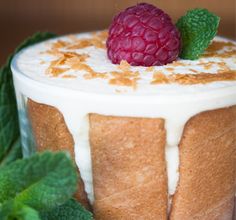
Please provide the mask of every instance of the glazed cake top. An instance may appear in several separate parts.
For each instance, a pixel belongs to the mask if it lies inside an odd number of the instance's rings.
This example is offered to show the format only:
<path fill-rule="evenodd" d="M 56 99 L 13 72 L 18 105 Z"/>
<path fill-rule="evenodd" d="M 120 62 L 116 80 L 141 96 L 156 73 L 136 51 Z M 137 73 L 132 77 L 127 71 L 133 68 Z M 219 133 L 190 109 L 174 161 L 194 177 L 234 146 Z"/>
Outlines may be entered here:
<path fill-rule="evenodd" d="M 122 94 L 137 95 L 176 94 L 195 93 L 220 88 L 236 86 L 236 42 L 220 37 L 216 37 L 210 46 L 200 59 L 193 61 L 180 59 L 172 63 L 163 66 L 143 67 L 130 66 L 127 62 L 122 61 L 120 65 L 112 64 L 108 58 L 105 44 L 107 35 L 107 31 L 99 31 L 65 36 L 46 41 L 27 48 L 23 50 L 15 56 L 11 67 L 16 71 L 34 80 L 51 85 L 77 90 L 84 92 L 94 93 L 124 95 Z"/>

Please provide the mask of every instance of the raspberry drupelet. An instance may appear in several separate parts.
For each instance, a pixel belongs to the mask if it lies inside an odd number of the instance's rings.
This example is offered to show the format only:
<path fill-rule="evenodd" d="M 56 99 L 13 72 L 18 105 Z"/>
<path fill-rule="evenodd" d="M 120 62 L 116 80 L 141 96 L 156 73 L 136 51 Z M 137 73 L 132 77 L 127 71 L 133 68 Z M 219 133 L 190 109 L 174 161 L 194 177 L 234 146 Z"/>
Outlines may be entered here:
<path fill-rule="evenodd" d="M 130 64 L 134 66 L 147 66 L 164 65 L 173 61 L 176 60 L 180 52 L 181 47 L 180 38 L 180 34 L 177 28 L 172 22 L 170 17 L 160 9 L 150 4 L 144 3 L 140 3 L 121 12 L 116 16 L 114 18 L 109 30 L 109 35 L 107 41 L 107 51 L 109 59 L 115 64 L 119 64 L 121 60 L 125 60 Z"/>

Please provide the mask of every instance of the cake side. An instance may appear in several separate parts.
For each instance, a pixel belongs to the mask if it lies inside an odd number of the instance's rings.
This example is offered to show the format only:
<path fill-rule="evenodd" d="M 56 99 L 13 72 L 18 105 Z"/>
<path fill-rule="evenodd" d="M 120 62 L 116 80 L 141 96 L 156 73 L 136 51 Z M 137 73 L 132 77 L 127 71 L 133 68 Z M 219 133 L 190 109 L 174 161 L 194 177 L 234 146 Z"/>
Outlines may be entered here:
<path fill-rule="evenodd" d="M 173 198 L 172 210 L 170 219 L 181 219 L 185 220 L 190 219 L 226 219 L 231 220 L 234 206 L 234 198 L 236 186 L 236 127 L 236 106 L 232 106 L 232 107 L 209 111 L 201 113 L 193 117 L 187 122 L 179 145 L 180 165 L 179 169 L 180 175 L 177 190 Z"/>
<path fill-rule="evenodd" d="M 146 212 L 152 207 L 153 216 L 161 216 L 161 218 L 166 219 L 164 213 L 167 213 L 167 183 L 165 178 L 160 182 L 160 178 L 166 177 L 165 170 L 165 160 L 164 155 L 165 145 L 163 142 L 165 138 L 163 127 L 164 125 L 162 119 L 149 119 L 105 116 L 93 114 L 90 115 L 90 138 L 92 158 L 95 198 L 94 209 L 97 219 L 108 219 L 112 216 L 116 216 L 119 219 L 131 218 L 137 219 L 136 213 L 141 213 L 139 206 L 146 207 L 143 211 L 142 216 L 145 214 L 147 219 L 152 219 L 151 214 Z M 170 208 L 172 219 L 189 219 L 193 216 L 200 219 L 219 219 L 223 218 L 231 220 L 233 211 L 235 187 L 236 172 L 234 164 L 236 163 L 235 142 L 235 136 L 236 106 L 233 107 L 209 111 L 201 113 L 193 117 L 186 123 L 185 128 L 180 144 L 180 177 L 176 193 L 174 195 L 172 204 Z M 150 170 L 146 171 L 142 174 L 142 169 L 137 169 L 135 173 L 135 167 L 147 165 L 151 165 Z M 33 111 L 42 113 L 39 109 L 42 104 L 34 103 L 36 108 Z M 158 151 L 159 141 L 162 136 L 162 151 Z M 148 171 L 156 169 L 161 171 L 153 175 Z M 138 180 L 146 182 L 138 186 Z M 125 164 L 127 160 L 124 170 L 118 168 Z M 40 134 L 40 131 L 33 128 L 34 132 Z M 154 183 L 153 184 L 153 176 L 158 177 Z M 121 205 L 127 200 L 128 206 Z M 134 151 L 135 146 L 142 151 Z M 129 154 L 125 151 L 133 151 L 135 152 Z M 161 182 L 163 183 L 157 187 L 153 187 Z M 60 124 L 65 126 L 65 122 L 61 121 Z M 123 199 L 128 196 L 131 200 Z M 31 116 L 32 123 L 35 118 Z M 158 204 L 153 200 L 159 200 Z M 160 157 L 160 161 L 155 159 Z M 52 126 L 46 123 L 48 127 Z M 55 134 L 51 134 L 56 138 Z M 147 152 L 151 152 L 150 156 Z M 113 173 L 115 169 L 117 173 Z M 148 182 L 148 178 L 152 181 Z"/>
<path fill-rule="evenodd" d="M 90 114 L 90 140 L 91 148 L 94 195 L 95 197 L 94 208 L 95 218 L 99 220 L 118 219 L 167 219 L 168 194 L 166 165 L 165 158 L 165 143 L 166 141 L 164 123 L 164 119 L 135 118 L 106 116 L 94 114 Z"/>
<path fill-rule="evenodd" d="M 54 107 L 43 104 L 37 103 L 30 99 L 28 99 L 27 106 L 28 116 L 30 120 L 35 140 L 37 146 L 36 147 L 37 151 L 43 151 L 47 150 L 56 151 L 64 151 L 69 152 L 73 160 L 75 160 L 74 147 L 74 142 L 73 138 L 68 129 L 65 123 L 63 115 Z M 78 200 L 82 204 L 87 208 L 90 207 L 86 193 L 85 193 L 83 180 L 79 176 L 78 189 L 75 196 Z M 78 171 L 79 173 L 79 168 Z"/>

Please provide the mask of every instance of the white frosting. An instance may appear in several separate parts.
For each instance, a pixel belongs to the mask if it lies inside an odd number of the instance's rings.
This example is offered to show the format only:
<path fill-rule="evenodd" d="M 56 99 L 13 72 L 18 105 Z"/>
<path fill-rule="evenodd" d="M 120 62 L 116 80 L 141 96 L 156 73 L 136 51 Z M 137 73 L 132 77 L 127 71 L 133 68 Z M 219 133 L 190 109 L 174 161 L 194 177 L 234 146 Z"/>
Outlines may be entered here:
<path fill-rule="evenodd" d="M 196 74 L 195 72 L 191 72 L 190 69 L 194 70 L 198 72 L 215 73 L 221 68 L 215 64 L 209 69 L 205 69 L 203 65 L 198 64 L 211 61 L 216 62 L 224 62 L 232 69 L 236 70 L 236 57 L 232 58 L 220 58 L 214 57 L 202 58 L 196 61 L 186 60 L 180 61 L 187 66 L 155 66 L 152 72 L 146 72 L 147 67 L 131 67 L 131 71 L 139 71 L 141 79 L 138 82 L 138 87 L 135 91 L 130 87 L 110 86 L 107 80 L 98 78 L 91 80 L 84 79 L 83 75 L 86 71 L 70 70 L 64 73 L 75 76 L 77 77 L 74 79 L 67 79 L 60 77 L 51 77 L 45 74 L 45 73 L 50 61 L 55 60 L 56 58 L 46 53 L 41 53 L 50 49 L 51 44 L 57 40 L 50 40 L 45 43 L 38 44 L 24 50 L 17 55 L 18 59 L 15 59 L 15 64 L 19 70 L 29 77 L 40 82 L 61 87 L 90 93 L 111 94 L 118 95 L 117 90 L 133 96 L 146 95 L 167 94 L 180 93 L 178 94 L 191 93 L 195 93 L 195 91 L 202 90 L 208 91 L 214 88 L 224 87 L 228 85 L 234 85 L 234 82 L 224 82 L 212 83 L 205 85 L 196 85 L 180 86 L 175 84 L 159 85 L 150 85 L 154 72 L 161 71 L 168 75 L 174 73 L 189 73 Z M 81 49 L 71 50 L 80 54 L 88 54 L 90 57 L 85 61 L 94 71 L 103 73 L 104 72 L 119 71 L 117 65 L 112 64 L 110 60 L 107 57 L 106 50 L 94 47 L 88 47 Z M 93 36 L 88 33 L 85 33 L 77 35 L 78 39 L 90 38 Z M 66 36 L 57 39 L 70 42 L 70 38 Z M 216 40 L 226 41 L 224 38 L 216 37 Z M 169 67 L 174 68 L 174 72 L 166 70 Z"/>
<path fill-rule="evenodd" d="M 157 118 L 164 118 L 167 132 L 167 139 L 166 154 L 168 177 L 168 185 L 169 195 L 174 195 L 179 177 L 178 169 L 179 163 L 178 146 L 185 123 L 193 116 L 200 112 L 208 110 L 231 106 L 236 104 L 236 81 L 224 81 L 205 84 L 187 85 L 170 84 L 156 85 L 150 85 L 153 73 L 146 72 L 146 68 L 142 67 L 132 67 L 132 70 L 138 70 L 141 76 L 136 91 L 128 87 L 109 85 L 106 79 L 97 79 L 87 80 L 83 78 L 84 71 L 68 71 L 67 73 L 78 77 L 71 79 L 49 77 L 45 71 L 53 57 L 47 54 L 41 52 L 48 49 L 48 43 L 42 43 L 26 49 L 16 55 L 12 63 L 12 67 L 16 92 L 32 99 L 37 102 L 42 103 L 56 107 L 63 114 L 66 123 L 74 139 L 75 145 L 75 158 L 85 185 L 85 189 L 92 204 L 94 197 L 92 179 L 91 157 L 88 132 L 89 128 L 87 115 L 90 113 L 96 113 L 106 115 Z M 79 53 L 89 53 L 90 57 L 87 62 L 95 71 L 102 72 L 117 71 L 117 65 L 112 64 L 107 58 L 105 50 L 93 47 L 89 47 L 75 51 Z M 236 70 L 236 65 L 235 58 L 203 58 L 197 61 L 183 61 L 188 66 L 177 66 L 172 73 L 189 73 L 189 68 L 202 72 L 208 72 L 215 73 L 219 68 L 216 64 L 210 69 L 206 70 L 198 63 L 211 61 L 218 62 L 224 61 L 230 69 Z M 171 74 L 166 69 L 165 65 L 160 67 L 155 67 L 154 71 L 161 70 L 167 74 Z M 80 34 L 79 38 L 92 36 L 89 34 Z M 42 60 L 47 63 L 41 64 Z M 66 36 L 62 39 L 68 40 Z M 117 89 L 122 92 L 117 93 Z"/>

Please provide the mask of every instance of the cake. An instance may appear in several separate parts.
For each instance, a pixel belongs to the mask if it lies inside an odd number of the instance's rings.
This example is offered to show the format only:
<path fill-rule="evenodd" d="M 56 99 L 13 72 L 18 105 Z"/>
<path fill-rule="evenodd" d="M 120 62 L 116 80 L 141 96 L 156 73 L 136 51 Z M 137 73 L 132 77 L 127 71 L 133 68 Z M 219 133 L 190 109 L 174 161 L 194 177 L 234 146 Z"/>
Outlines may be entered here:
<path fill-rule="evenodd" d="M 69 152 L 77 165 L 81 177 L 76 198 L 88 208 L 92 208 L 96 220 L 154 219 L 187 220 L 193 219 L 208 220 L 232 220 L 236 187 L 236 42 L 219 36 L 215 37 L 209 47 L 199 59 L 195 60 L 178 59 L 165 65 L 157 66 L 133 66 L 123 60 L 118 64 L 114 64 L 108 59 L 106 45 L 107 31 L 97 31 L 64 36 L 40 43 L 23 50 L 16 55 L 12 63 L 12 69 L 20 119 L 21 132 L 24 156 L 27 156 L 36 151 L 49 150 L 56 151 L 61 150 Z"/>

